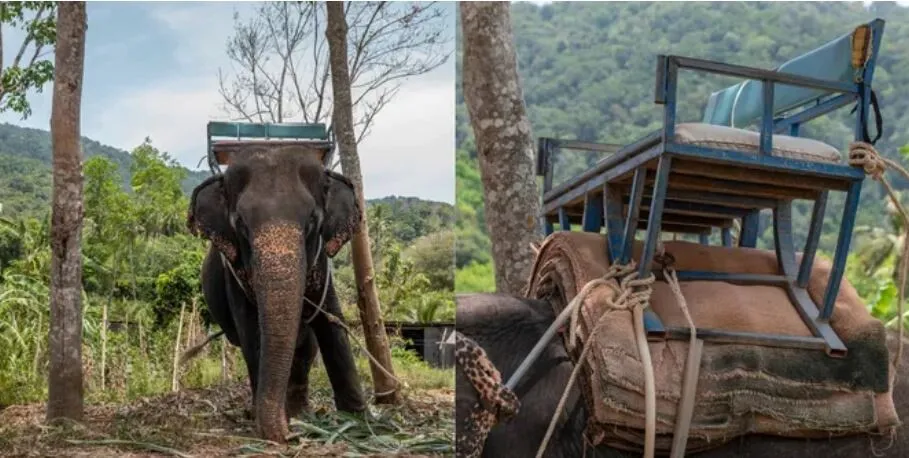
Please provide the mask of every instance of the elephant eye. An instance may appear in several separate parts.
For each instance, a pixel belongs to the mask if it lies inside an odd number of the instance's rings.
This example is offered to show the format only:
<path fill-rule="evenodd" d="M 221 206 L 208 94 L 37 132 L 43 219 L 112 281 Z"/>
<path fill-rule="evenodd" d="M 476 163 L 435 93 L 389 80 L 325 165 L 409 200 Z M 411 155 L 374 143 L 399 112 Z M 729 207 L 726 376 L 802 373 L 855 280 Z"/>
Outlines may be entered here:
<path fill-rule="evenodd" d="M 233 225 L 235 230 L 240 237 L 248 238 L 248 228 L 240 215 L 234 213 L 233 221 Z"/>

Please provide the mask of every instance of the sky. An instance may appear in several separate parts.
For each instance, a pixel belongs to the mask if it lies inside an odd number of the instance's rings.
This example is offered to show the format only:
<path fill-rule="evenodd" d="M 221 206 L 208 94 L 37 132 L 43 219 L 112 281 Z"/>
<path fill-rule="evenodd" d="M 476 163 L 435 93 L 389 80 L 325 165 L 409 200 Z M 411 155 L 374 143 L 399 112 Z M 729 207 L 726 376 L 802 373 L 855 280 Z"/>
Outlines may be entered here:
<path fill-rule="evenodd" d="M 227 119 L 218 90 L 218 69 L 230 69 L 225 44 L 233 31 L 235 10 L 242 18 L 250 16 L 256 4 L 233 2 L 87 2 L 88 23 L 82 105 L 82 135 L 120 149 L 131 150 L 149 136 L 154 146 L 169 153 L 185 166 L 193 170 L 205 154 L 207 121 Z M 397 195 L 454 203 L 455 99 L 455 61 L 453 53 L 446 63 L 429 73 L 406 80 L 394 100 L 377 115 L 371 134 L 358 145 L 366 199 Z M 49 130 L 52 88 L 49 83 L 42 92 L 30 96 L 33 113 L 26 121 L 16 113 L 0 113 L 0 122 Z M 4 30 L 3 50 L 5 56 L 13 55 L 21 42 L 22 32 Z M 446 23 L 452 52 L 454 48 L 455 9 L 451 6 Z"/>

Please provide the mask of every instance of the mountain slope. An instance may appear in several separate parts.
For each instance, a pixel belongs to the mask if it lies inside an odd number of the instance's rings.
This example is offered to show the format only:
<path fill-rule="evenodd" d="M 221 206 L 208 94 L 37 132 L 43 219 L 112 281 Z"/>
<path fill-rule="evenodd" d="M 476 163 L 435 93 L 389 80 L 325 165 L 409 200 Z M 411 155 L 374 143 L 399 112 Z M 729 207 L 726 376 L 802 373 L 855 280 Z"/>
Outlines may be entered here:
<path fill-rule="evenodd" d="M 3 122 L 0 126 L 0 201 L 3 205 L 4 214 L 30 213 L 49 208 L 51 185 L 52 146 L 50 133 L 45 130 L 23 127 Z M 83 152 L 86 158 L 99 155 L 107 158 L 117 165 L 125 183 L 129 183 L 132 160 L 129 152 L 105 145 L 86 137 L 82 137 Z M 188 170 L 182 185 L 184 192 L 188 192 L 208 176 L 207 172 L 199 171 Z"/>

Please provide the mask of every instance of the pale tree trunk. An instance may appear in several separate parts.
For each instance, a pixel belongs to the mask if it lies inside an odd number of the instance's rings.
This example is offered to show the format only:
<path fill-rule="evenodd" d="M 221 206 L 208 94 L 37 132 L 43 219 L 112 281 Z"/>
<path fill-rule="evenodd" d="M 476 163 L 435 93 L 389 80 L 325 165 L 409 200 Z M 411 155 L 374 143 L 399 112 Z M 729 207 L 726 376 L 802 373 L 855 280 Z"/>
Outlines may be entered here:
<path fill-rule="evenodd" d="M 530 244 L 539 241 L 538 219 L 540 207 L 534 167 L 534 143 L 524 104 L 510 22 L 510 2 L 461 2 L 459 6 L 462 26 L 463 55 L 462 72 L 464 97 L 476 141 L 477 153 L 484 191 L 485 219 L 492 246 L 497 292 L 523 295 L 535 255 Z"/>
<path fill-rule="evenodd" d="M 328 2 L 326 34 L 329 48 L 333 95 L 334 99 L 332 124 L 338 143 L 343 174 L 353 182 L 359 205 L 363 212 L 359 230 L 351 242 L 351 252 L 358 295 L 357 303 L 366 341 L 367 349 L 385 370 L 370 362 L 377 403 L 394 403 L 398 401 L 397 382 L 388 374 L 394 374 L 390 353 L 374 277 L 373 263 L 370 249 L 365 200 L 353 121 L 351 90 L 347 54 L 347 27 L 343 2 Z"/>
<path fill-rule="evenodd" d="M 87 15 L 85 2 L 60 2 L 58 6 L 57 33 L 55 56 L 55 75 L 53 89 L 51 127 L 53 155 L 53 196 L 51 234 L 52 242 L 49 343 L 49 387 L 47 413 L 47 421 L 63 418 L 81 421 L 83 413 L 83 378 L 81 357 L 82 327 L 81 281 L 82 277 L 81 250 L 81 231 L 83 215 L 83 202 L 82 155 L 80 141 L 80 118 Z"/>

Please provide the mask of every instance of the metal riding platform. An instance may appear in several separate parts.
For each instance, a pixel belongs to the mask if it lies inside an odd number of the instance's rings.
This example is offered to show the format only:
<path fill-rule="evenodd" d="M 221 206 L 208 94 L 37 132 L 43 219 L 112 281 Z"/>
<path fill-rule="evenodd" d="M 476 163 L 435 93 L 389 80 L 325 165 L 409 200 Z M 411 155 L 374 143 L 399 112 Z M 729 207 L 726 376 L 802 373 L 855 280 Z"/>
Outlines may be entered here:
<path fill-rule="evenodd" d="M 321 159 L 325 168 L 330 165 L 334 153 L 335 143 L 331 129 L 320 123 L 255 123 L 210 121 L 207 126 L 207 154 L 209 166 L 213 174 L 221 173 L 220 166 L 228 164 L 230 151 L 252 144 L 278 146 L 304 146 L 318 150 L 321 154 Z"/>
<path fill-rule="evenodd" d="M 824 349 L 830 356 L 845 356 L 846 348 L 829 324 L 844 271 L 865 171 L 861 168 L 849 166 L 836 148 L 816 140 L 799 137 L 799 125 L 856 102 L 855 140 L 870 142 L 867 126 L 869 110 L 874 107 L 879 138 L 881 120 L 871 85 L 885 22 L 878 18 L 775 69 L 767 70 L 673 55 L 657 57 L 655 103 L 664 105 L 662 129 L 629 145 L 618 146 L 540 137 L 536 172 L 544 177 L 542 219 L 548 236 L 556 223 L 562 231 L 580 223 L 584 231 L 599 232 L 605 226 L 610 262 L 628 263 L 637 229 L 646 231 L 638 269 L 642 277 L 649 275 L 660 232 L 698 234 L 702 244 L 714 228 L 720 228 L 723 245 L 732 246 L 731 227 L 740 219 L 739 247 L 755 247 L 758 235 L 758 219 L 761 209 L 771 209 L 779 275 L 755 275 L 696 271 L 678 272 L 679 280 L 713 280 L 745 285 L 774 285 L 784 288 L 814 337 L 808 338 L 715 330 L 698 330 L 699 337 L 726 342 L 744 342 L 761 345 Z M 816 305 L 806 290 L 817 249 L 829 191 L 846 191 L 845 205 L 830 276 L 822 303 Z M 710 95 L 701 123 L 676 123 L 677 80 L 680 69 L 738 77 L 746 80 Z M 564 149 L 581 150 L 606 155 L 581 173 L 553 187 L 554 154 Z M 793 239 L 791 201 L 797 198 L 815 202 L 801 264 L 797 263 Z M 650 308 L 645 313 L 645 327 L 650 339 L 687 338 L 688 329 L 666 328 Z M 756 121 L 760 131 L 742 129 Z"/>

